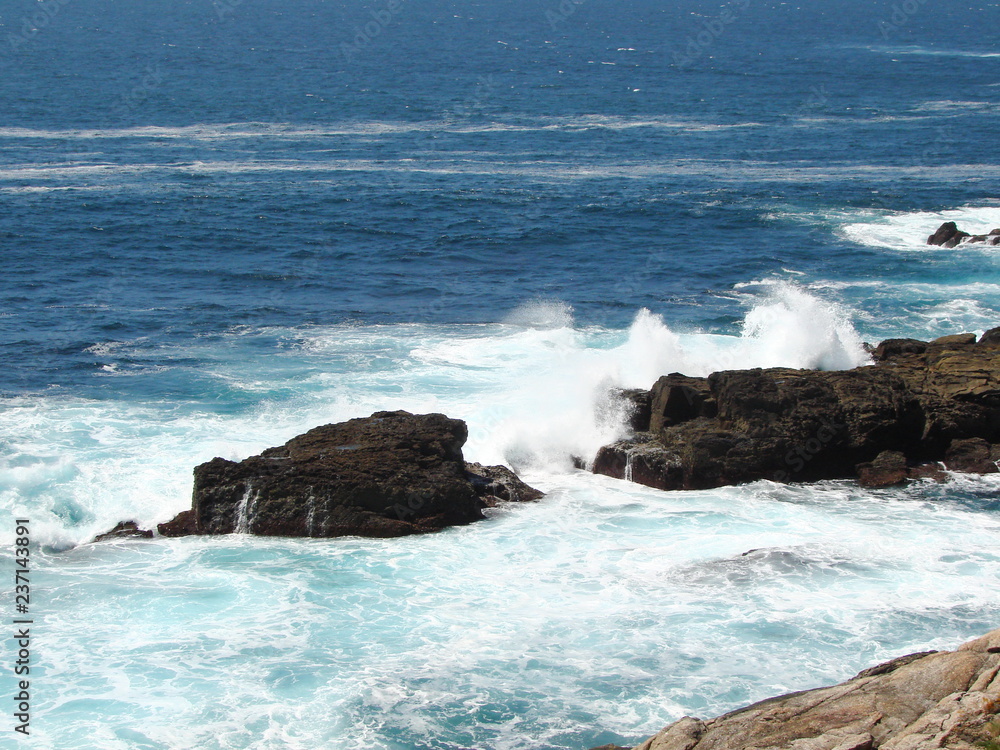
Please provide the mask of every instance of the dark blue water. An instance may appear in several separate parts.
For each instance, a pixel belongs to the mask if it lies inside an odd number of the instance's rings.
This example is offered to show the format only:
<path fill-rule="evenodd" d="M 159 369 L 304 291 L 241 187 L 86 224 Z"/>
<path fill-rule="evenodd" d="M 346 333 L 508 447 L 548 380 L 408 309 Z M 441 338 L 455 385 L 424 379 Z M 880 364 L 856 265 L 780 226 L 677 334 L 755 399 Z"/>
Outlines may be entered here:
<path fill-rule="evenodd" d="M 569 455 L 591 455 L 623 427 L 597 414 L 608 385 L 648 386 L 658 374 L 751 366 L 848 367 L 865 361 L 861 340 L 985 330 L 1000 324 L 1000 268 L 995 247 L 927 248 L 925 238 L 945 219 L 978 233 L 1000 225 L 1000 7 L 936 2 L 423 2 L 7 0 L 0 14 L 0 517 L 32 517 L 48 582 L 39 590 L 38 733 L 47 748 L 416 748 L 518 750 L 635 743 L 684 713 L 708 717 L 769 695 L 840 680 L 880 659 L 925 648 L 946 648 L 997 624 L 996 481 L 968 477 L 906 491 L 866 492 L 845 483 L 789 488 L 765 483 L 710 493 L 668 494 L 572 471 Z M 241 459 L 313 426 L 386 408 L 445 412 L 470 422 L 469 459 L 523 464 L 548 501 L 459 531 L 408 541 L 163 540 L 105 547 L 80 544 L 123 519 L 162 522 L 189 504 L 191 467 L 216 455 Z"/>
<path fill-rule="evenodd" d="M 0 388 L 8 392 L 87 380 L 85 363 L 72 355 L 100 340 L 142 337 L 171 341 L 241 325 L 259 326 L 341 322 L 490 322 L 529 299 L 560 300 L 572 305 L 580 322 L 622 326 L 644 305 L 682 328 L 732 332 L 744 312 L 725 295 L 735 284 L 794 269 L 804 280 L 941 281 L 939 258 L 890 255 L 838 236 L 831 222 L 789 220 L 788 214 L 931 211 L 989 203 L 998 193 L 995 144 L 1000 57 L 991 39 L 976 32 L 997 22 L 997 8 L 963 9 L 929 3 L 894 19 L 892 4 L 795 5 L 767 3 L 554 3 L 244 3 L 12 2 L 3 14 L 2 144 L 3 344 L 9 360 Z M 984 279 L 980 258 L 948 264 L 948 279 Z"/>

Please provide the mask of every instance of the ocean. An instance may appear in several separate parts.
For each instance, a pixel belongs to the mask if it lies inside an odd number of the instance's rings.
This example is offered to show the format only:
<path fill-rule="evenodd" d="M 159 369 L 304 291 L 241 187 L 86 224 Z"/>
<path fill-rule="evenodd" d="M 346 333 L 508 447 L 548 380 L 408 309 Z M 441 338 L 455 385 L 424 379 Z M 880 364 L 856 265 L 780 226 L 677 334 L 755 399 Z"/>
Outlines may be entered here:
<path fill-rule="evenodd" d="M 0 552 L 7 633 L 0 682 L 3 747 L 94 750 L 581 750 L 605 743 L 634 744 L 684 714 L 708 718 L 771 695 L 836 683 L 875 663 L 909 652 L 951 647 L 1000 624 L 1000 474 L 868 491 L 849 481 L 786 485 L 764 482 L 709 491 L 666 493 L 572 468 L 627 429 L 606 398 L 610 387 L 649 387 L 659 375 L 761 366 L 843 369 L 866 364 L 865 342 L 986 330 L 1000 324 L 998 247 L 929 248 L 924 241 L 946 219 L 973 233 L 1000 227 L 1000 7 L 994 3 L 647 0 L 456 1 L 192 0 L 10 0 L 0 12 L 0 347 Z M 219 455 L 237 461 L 315 426 L 388 409 L 443 413 L 469 422 L 466 460 L 507 464 L 548 495 L 538 503 L 498 508 L 472 526 L 404 539 L 159 538 L 88 545 L 93 536 L 131 518 L 148 528 L 190 506 L 193 466 Z M 31 617 L 30 736 L 17 733 L 14 624 Z M 30 519 L 31 599 L 27 614 L 15 611 L 16 519 Z"/>

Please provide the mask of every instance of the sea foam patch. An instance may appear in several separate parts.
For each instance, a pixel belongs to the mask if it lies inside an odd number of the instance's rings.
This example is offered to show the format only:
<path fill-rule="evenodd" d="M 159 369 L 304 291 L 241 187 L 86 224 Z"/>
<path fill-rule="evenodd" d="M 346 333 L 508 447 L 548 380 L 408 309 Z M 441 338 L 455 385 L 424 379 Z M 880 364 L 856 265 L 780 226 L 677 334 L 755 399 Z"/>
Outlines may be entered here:
<path fill-rule="evenodd" d="M 1000 226 L 1000 206 L 986 205 L 982 206 L 969 206 L 934 212 L 917 212 L 876 214 L 869 220 L 845 222 L 841 229 L 842 234 L 853 241 L 872 246 L 905 251 L 924 250 L 939 250 L 933 247 L 928 248 L 926 240 L 943 222 L 954 221 L 958 228 L 971 234 L 984 234 Z M 971 251 L 981 250 L 983 246 L 968 245 L 959 249 Z"/>

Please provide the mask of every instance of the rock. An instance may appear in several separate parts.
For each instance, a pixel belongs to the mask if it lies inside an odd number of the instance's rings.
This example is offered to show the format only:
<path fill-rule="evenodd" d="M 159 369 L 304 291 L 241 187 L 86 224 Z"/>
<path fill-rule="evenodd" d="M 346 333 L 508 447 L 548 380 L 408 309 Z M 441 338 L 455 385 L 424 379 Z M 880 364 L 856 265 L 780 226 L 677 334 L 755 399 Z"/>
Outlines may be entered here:
<path fill-rule="evenodd" d="M 687 377 L 678 373 L 660 377 L 650 391 L 651 398 L 650 419 L 648 430 L 658 434 L 663 428 L 686 422 L 701 417 L 715 417 L 715 403 L 708 384 L 704 378 Z"/>
<path fill-rule="evenodd" d="M 968 233 L 958 230 L 955 222 L 945 222 L 928 238 L 926 244 L 931 245 L 935 245 L 949 248 L 957 246 L 963 239 L 970 236 Z"/>
<path fill-rule="evenodd" d="M 961 440 L 953 440 L 945 455 L 944 464 L 948 470 L 960 472 L 986 474 L 998 472 L 997 461 L 1000 446 L 994 446 L 979 437 Z"/>
<path fill-rule="evenodd" d="M 918 660 L 926 656 L 938 653 L 937 651 L 925 651 L 902 656 L 872 667 L 863 670 L 856 675 L 853 679 L 858 679 L 886 674 L 890 673 L 901 667 Z"/>
<path fill-rule="evenodd" d="M 652 487 L 666 490 L 683 488 L 684 477 L 679 456 L 664 450 L 662 444 L 655 440 L 650 433 L 638 433 L 635 437 L 617 442 L 611 445 L 602 447 L 598 452 L 592 468 L 593 473 L 600 474 L 635 482 Z"/>
<path fill-rule="evenodd" d="M 873 488 L 881 488 L 905 483 L 908 477 L 906 457 L 901 451 L 882 451 L 874 461 L 858 465 L 859 484 L 864 487 Z"/>
<path fill-rule="evenodd" d="M 880 343 L 872 352 L 873 359 L 878 362 L 891 360 L 893 358 L 903 354 L 924 354 L 928 346 L 927 342 L 920 341 L 915 339 L 890 339 Z"/>
<path fill-rule="evenodd" d="M 532 499 L 542 496 L 503 467 L 466 466 L 461 449 L 467 437 L 466 423 L 438 414 L 416 415 L 398 410 L 320 427 L 238 463 L 216 458 L 195 468 L 192 508 L 163 526 L 172 533 L 193 530 L 200 534 L 250 533 L 255 535 L 325 537 L 346 536 L 395 537 L 473 522 L 483 518 L 482 508 L 499 500 Z"/>
<path fill-rule="evenodd" d="M 978 235 L 972 235 L 957 228 L 955 222 L 944 222 L 927 240 L 927 245 L 936 245 L 948 248 L 952 248 L 960 244 L 979 244 L 1000 245 L 1000 228 L 991 230 L 988 234 Z"/>
<path fill-rule="evenodd" d="M 993 724 L 1000 701 L 1000 629 L 949 652 L 925 652 L 896 659 L 863 672 L 842 684 L 772 698 L 707 721 L 685 716 L 635 748 L 639 750 L 733 750 L 793 748 L 801 750 L 927 750 L 934 748 L 971 750 L 995 739 Z"/>
<path fill-rule="evenodd" d="M 1000 229 L 993 229 L 990 233 L 982 235 L 971 235 L 966 241 L 969 243 L 982 243 L 992 245 L 1000 245 Z"/>
<path fill-rule="evenodd" d="M 633 432 L 642 432 L 650 430 L 650 415 L 651 391 L 639 389 L 624 389 L 613 393 L 613 398 L 626 402 L 626 407 L 629 412 L 629 426 Z"/>
<path fill-rule="evenodd" d="M 1000 347 L 1000 326 L 986 331 L 979 339 L 978 344 L 983 347 Z"/>
<path fill-rule="evenodd" d="M 141 538 L 153 538 L 153 531 L 141 529 L 136 521 L 123 521 L 118 524 L 112 529 L 95 537 L 92 541 L 97 542 L 109 541 L 116 539 Z"/>
<path fill-rule="evenodd" d="M 165 523 L 161 523 L 157 525 L 157 531 L 161 536 L 168 537 L 178 537 L 198 534 L 197 527 L 196 518 L 193 510 L 185 510 L 180 513 L 170 521 Z"/>
<path fill-rule="evenodd" d="M 518 478 L 513 471 L 503 466 L 484 466 L 478 463 L 465 463 L 465 469 L 467 477 L 473 484 L 476 494 L 487 507 L 493 507 L 500 502 L 522 502 L 535 501 L 543 497 L 543 493 L 531 487 Z"/>
<path fill-rule="evenodd" d="M 701 489 L 765 479 L 784 482 L 861 477 L 865 486 L 890 486 L 910 478 L 941 477 L 939 466 L 953 441 L 974 438 L 1000 445 L 1000 330 L 995 328 L 978 339 L 971 333 L 940 337 L 929 343 L 907 338 L 884 341 L 873 350 L 874 365 L 843 371 L 825 372 L 776 368 L 717 372 L 704 379 L 674 374 L 660 377 L 651 390 L 650 430 L 599 450 L 592 471 L 665 489 Z M 996 470 L 979 458 L 975 464 L 989 473 Z"/>
<path fill-rule="evenodd" d="M 938 482 L 943 482 L 947 480 L 948 476 L 941 463 L 925 463 L 908 468 L 908 477 L 913 480 L 928 479 Z"/>
<path fill-rule="evenodd" d="M 963 333 L 944 336 L 940 337 L 929 342 L 927 346 L 928 350 L 953 350 L 966 348 L 976 343 L 976 338 L 975 334 L 969 333 Z"/>

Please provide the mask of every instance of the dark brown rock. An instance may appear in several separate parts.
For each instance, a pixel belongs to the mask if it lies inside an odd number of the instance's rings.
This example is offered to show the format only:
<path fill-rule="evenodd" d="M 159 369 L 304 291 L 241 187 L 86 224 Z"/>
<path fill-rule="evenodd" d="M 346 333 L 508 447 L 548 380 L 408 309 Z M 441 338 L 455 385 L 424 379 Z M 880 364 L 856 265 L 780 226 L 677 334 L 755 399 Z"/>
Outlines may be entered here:
<path fill-rule="evenodd" d="M 633 438 L 616 442 L 611 445 L 602 447 L 597 453 L 592 470 L 595 473 L 636 482 L 643 485 L 665 490 L 685 488 L 684 477 L 679 456 L 668 451 L 648 433 L 640 433 Z"/>
<path fill-rule="evenodd" d="M 118 524 L 112 529 L 95 537 L 93 541 L 98 542 L 108 541 L 117 539 L 140 538 L 153 538 L 153 532 L 149 530 L 141 529 L 135 521 L 123 521 Z"/>
<path fill-rule="evenodd" d="M 327 537 L 344 536 L 395 537 L 468 523 L 483 518 L 482 506 L 500 499 L 534 499 L 540 495 L 501 467 L 475 467 L 468 473 L 461 450 L 467 436 L 466 423 L 438 414 L 417 415 L 400 411 L 375 413 L 370 417 L 320 427 L 238 463 L 218 458 L 196 467 L 192 507 L 195 528 L 199 534 L 249 533 L 257 535 Z M 190 528 L 191 518 L 178 516 L 167 527 Z"/>
<path fill-rule="evenodd" d="M 612 397 L 624 401 L 629 414 L 628 424 L 633 432 L 644 432 L 650 429 L 650 419 L 651 391 L 639 389 L 625 389 L 613 393 Z"/>
<path fill-rule="evenodd" d="M 872 357 L 876 362 L 887 361 L 903 354 L 924 354 L 928 346 L 927 342 L 914 339 L 890 339 L 880 343 L 872 352 Z"/>
<path fill-rule="evenodd" d="M 871 462 L 859 464 L 857 468 L 860 486 L 871 488 L 882 488 L 905 483 L 908 477 L 907 463 L 905 455 L 898 451 L 883 451 Z"/>
<path fill-rule="evenodd" d="M 1000 347 L 1000 326 L 986 331 L 980 338 L 978 342 L 980 346 L 993 348 L 994 347 Z"/>
<path fill-rule="evenodd" d="M 1000 472 L 997 466 L 997 447 L 980 438 L 971 438 L 962 440 L 953 440 L 944 457 L 944 464 L 948 470 L 953 471 L 984 474 Z"/>
<path fill-rule="evenodd" d="M 925 463 L 908 468 L 908 477 L 913 480 L 928 479 L 938 482 L 943 482 L 947 480 L 948 476 L 941 463 Z"/>
<path fill-rule="evenodd" d="M 975 438 L 1000 445 L 1000 345 L 1000 328 L 976 340 L 974 333 L 945 336 L 926 343 L 909 338 L 884 341 L 873 352 L 875 364 L 846 371 L 825 372 L 776 368 L 717 372 L 704 379 L 675 374 L 661 377 L 652 389 L 650 431 L 601 449 L 592 470 L 665 489 L 707 488 L 764 479 L 787 482 L 856 477 L 859 470 L 867 486 L 889 486 L 909 478 L 940 477 L 938 463 L 955 440 Z M 996 470 L 980 458 L 974 464 L 986 471 Z M 907 457 L 916 465 L 928 468 L 907 468 Z"/>
<path fill-rule="evenodd" d="M 960 334 L 947 335 L 934 339 L 928 343 L 928 350 L 949 350 L 964 349 L 971 346 L 977 342 L 975 334 L 971 333 L 962 333 Z"/>
<path fill-rule="evenodd" d="M 525 502 L 536 501 L 542 498 L 545 494 L 526 484 L 511 470 L 504 466 L 484 466 L 478 463 L 465 463 L 466 475 L 473 485 L 476 494 L 487 507 L 493 507 L 501 502 Z"/>
<path fill-rule="evenodd" d="M 706 378 L 689 377 L 676 373 L 660 377 L 650 391 L 651 398 L 650 419 L 648 430 L 658 434 L 662 429 L 698 418 L 715 416 L 715 402 Z"/>
<path fill-rule="evenodd" d="M 955 222 L 945 222 L 927 239 L 927 244 L 941 246 L 947 248 L 953 248 L 960 244 L 983 244 L 996 245 L 1000 244 L 1000 229 L 993 229 L 987 234 L 972 235 L 957 228 Z"/>
<path fill-rule="evenodd" d="M 161 523 L 157 525 L 157 530 L 160 535 L 166 537 L 178 537 L 198 534 L 197 527 L 196 518 L 193 510 L 185 510 L 180 513 L 170 521 L 165 523 Z"/>
<path fill-rule="evenodd" d="M 971 235 L 958 229 L 956 223 L 950 221 L 942 224 L 927 240 L 927 244 L 941 246 L 949 248 L 954 247 L 960 243 L 965 238 Z"/>

